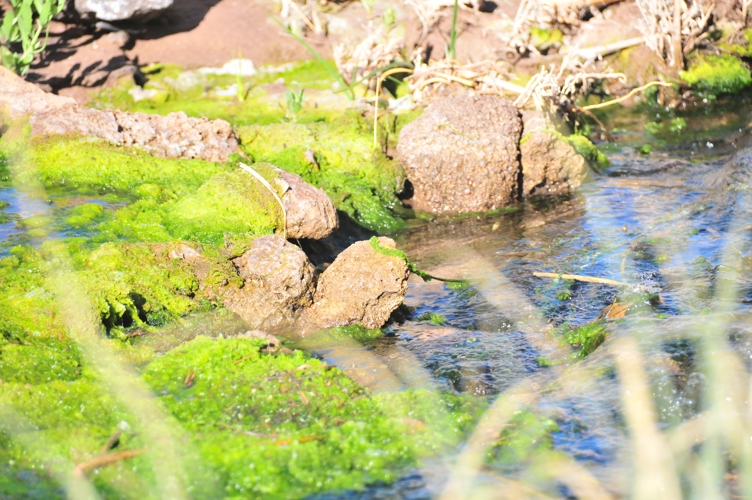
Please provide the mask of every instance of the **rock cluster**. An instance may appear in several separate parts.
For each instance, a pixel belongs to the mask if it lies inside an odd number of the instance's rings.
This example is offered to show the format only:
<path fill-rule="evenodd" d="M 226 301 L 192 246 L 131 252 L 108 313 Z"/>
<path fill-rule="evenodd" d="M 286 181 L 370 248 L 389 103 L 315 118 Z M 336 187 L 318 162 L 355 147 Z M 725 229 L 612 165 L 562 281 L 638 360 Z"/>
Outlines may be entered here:
<path fill-rule="evenodd" d="M 249 250 L 240 257 L 232 260 L 245 284 L 240 290 L 228 293 L 224 299 L 224 306 L 244 319 L 251 328 L 272 331 L 292 327 L 302 309 L 312 304 L 315 287 L 315 270 L 303 251 L 280 236 L 272 235 L 256 239 Z"/>
<path fill-rule="evenodd" d="M 283 194 L 282 199 L 286 214 L 286 229 L 288 238 L 301 239 L 321 239 L 330 235 L 338 226 L 338 219 L 336 210 L 331 200 L 324 191 L 309 184 L 297 175 L 280 169 L 276 169 L 279 175 L 276 183 L 282 187 Z"/>
<path fill-rule="evenodd" d="M 525 119 L 523 130 L 523 136 L 520 146 L 523 184 L 522 189 L 523 198 L 542 194 L 551 195 L 565 194 L 575 191 L 583 183 L 589 172 L 586 159 L 576 151 L 574 147 L 564 140 L 560 134 L 556 132 L 555 126 L 540 113 L 535 113 Z"/>
<path fill-rule="evenodd" d="M 385 324 L 391 314 L 403 301 L 407 290 L 408 266 L 403 258 L 387 255 L 376 250 L 369 241 L 362 241 L 354 244 L 341 253 L 319 278 L 313 305 L 306 313 L 306 319 L 323 328 L 360 324 L 370 329 L 379 328 Z M 389 249 L 395 249 L 395 241 L 383 237 L 378 240 L 381 247 Z"/>
<path fill-rule="evenodd" d="M 517 108 L 510 101 L 490 96 L 462 96 L 438 100 L 431 104 L 420 117 L 404 127 L 400 136 L 397 149 L 399 159 L 414 190 L 413 209 L 436 213 L 486 211 L 501 208 L 517 200 L 520 174 L 519 146 L 522 124 Z"/>
<path fill-rule="evenodd" d="M 292 328 L 297 322 L 299 328 L 305 331 L 356 324 L 361 324 L 367 328 L 379 328 L 385 324 L 394 310 L 403 302 L 407 289 L 408 269 L 404 259 L 379 252 L 367 241 L 358 242 L 347 249 L 317 278 L 314 269 L 304 252 L 279 236 L 265 236 L 254 241 L 251 248 L 242 256 L 233 261 L 245 285 L 239 290 L 226 292 L 224 306 L 242 317 L 251 328 L 269 331 L 278 331 Z M 388 238 L 379 238 L 379 246 L 390 249 L 396 248 L 394 241 Z"/>
<path fill-rule="evenodd" d="M 435 100 L 425 111 L 423 115 L 403 128 L 397 148 L 398 157 L 414 190 L 414 195 L 410 203 L 415 210 L 437 213 L 461 213 L 487 211 L 504 207 L 526 197 L 543 194 L 561 194 L 571 192 L 579 186 L 588 173 L 587 161 L 544 118 L 542 124 L 534 121 L 524 125 L 517 108 L 508 100 L 491 96 L 460 96 Z"/>

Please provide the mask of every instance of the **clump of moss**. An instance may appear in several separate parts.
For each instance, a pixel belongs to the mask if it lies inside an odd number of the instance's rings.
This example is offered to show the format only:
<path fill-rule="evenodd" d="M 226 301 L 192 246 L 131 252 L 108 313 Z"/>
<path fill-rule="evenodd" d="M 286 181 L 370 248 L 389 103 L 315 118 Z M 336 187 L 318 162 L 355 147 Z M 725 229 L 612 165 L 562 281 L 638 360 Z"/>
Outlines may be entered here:
<path fill-rule="evenodd" d="M 489 452 L 488 460 L 493 465 L 502 467 L 517 464 L 552 450 L 553 446 L 551 433 L 559 430 L 558 424 L 552 419 L 541 415 L 531 410 L 521 410 L 514 416 L 508 426 L 505 426 L 496 442 Z"/>
<path fill-rule="evenodd" d="M 349 112 L 326 121 L 304 124 L 280 124 L 242 127 L 238 131 L 244 151 L 257 161 L 268 162 L 299 175 L 308 182 L 324 189 L 338 209 L 346 213 L 364 227 L 377 231 L 387 231 L 401 228 L 404 224 L 394 213 L 402 207 L 395 194 L 403 189 L 405 176 L 399 165 L 374 149 L 372 132 L 360 115 Z"/>
<path fill-rule="evenodd" d="M 557 28 L 530 27 L 530 43 L 539 50 L 546 50 L 556 44 L 562 43 L 564 37 L 563 32 Z"/>
<path fill-rule="evenodd" d="M 727 93 L 732 94 L 739 92 L 752 84 L 752 74 L 746 64 L 736 57 L 729 54 L 719 55 L 697 55 L 691 59 L 688 70 L 680 72 L 680 77 L 687 83 L 701 92 L 713 96 Z"/>
<path fill-rule="evenodd" d="M 0 337 L 18 341 L 46 337 L 65 338 L 66 334 L 55 299 L 46 281 L 46 275 L 57 265 L 53 255 L 62 250 L 70 254 L 74 267 L 100 317 L 104 329 L 112 335 L 121 334 L 123 329 L 161 325 L 184 315 L 216 306 L 223 286 L 240 286 L 241 281 L 231 263 L 216 252 L 204 251 L 204 257 L 199 264 L 192 264 L 184 260 L 171 258 L 170 254 L 179 244 L 150 245 L 142 244 L 107 243 L 92 250 L 86 248 L 86 240 L 72 239 L 66 242 L 55 241 L 45 242 L 39 249 L 28 246 L 16 247 L 10 250 L 11 255 L 0 261 L 0 306 L 5 312 L 0 320 Z"/>
<path fill-rule="evenodd" d="M 578 134 L 573 134 L 566 136 L 561 135 L 561 138 L 570 145 L 592 165 L 596 168 L 607 168 L 610 164 L 608 159 L 586 136 Z"/>
<path fill-rule="evenodd" d="M 185 240 L 191 240 L 218 245 L 223 242 L 227 233 L 261 235 L 284 231 L 284 217 L 280 206 L 273 196 L 255 179 L 248 172 L 238 170 L 217 174 L 211 178 L 195 192 L 180 199 L 166 212 L 165 225 L 173 237 Z M 273 179 L 274 174 L 269 165 L 257 164 L 253 165 L 257 172 L 267 174 L 263 177 Z"/>
<path fill-rule="evenodd" d="M 76 346 L 69 343 L 49 338 L 44 339 L 38 339 L 31 345 L 7 344 L 0 347 L 0 379 L 5 383 L 39 384 L 56 380 L 69 381 L 76 380 L 81 375 L 81 366 L 80 353 Z"/>
<path fill-rule="evenodd" d="M 161 190 L 161 199 L 173 198 L 194 190 L 217 173 L 230 170 L 228 165 L 197 160 L 156 158 L 142 151 L 115 146 L 103 140 L 76 138 L 33 139 L 24 151 L 20 160 L 10 166 L 19 185 L 34 185 L 38 180 L 47 188 L 68 188 L 89 189 L 92 194 L 102 194 L 108 192 L 129 192 L 144 185 L 152 185 L 154 190 Z"/>
<path fill-rule="evenodd" d="M 728 43 L 724 42 L 719 44 L 719 47 L 725 50 L 733 53 L 739 56 L 747 58 L 752 57 L 752 29 L 745 29 L 742 35 L 743 40 L 747 44 L 737 43 Z"/>
<path fill-rule="evenodd" d="M 606 327 L 604 321 L 599 320 L 574 328 L 566 322 L 560 329 L 563 341 L 574 347 L 578 350 L 577 355 L 578 358 L 584 358 L 596 350 L 606 339 Z"/>
<path fill-rule="evenodd" d="M 350 489 L 358 489 L 373 481 L 393 481 L 402 466 L 412 463 L 417 457 L 432 451 L 429 442 L 436 444 L 443 440 L 431 434 L 431 426 L 416 419 L 429 417 L 407 404 L 397 404 L 391 400 L 405 397 L 389 395 L 387 404 L 381 404 L 339 371 L 317 360 L 307 358 L 299 352 L 286 357 L 260 354 L 260 343 L 237 340 L 212 340 L 200 337 L 150 363 L 144 378 L 155 390 L 169 410 L 196 439 L 196 444 L 207 463 L 221 480 L 227 494 L 253 496 L 259 498 L 301 498 L 319 491 Z M 410 408 L 414 412 L 411 420 L 385 412 L 385 408 Z M 185 374 L 195 370 L 195 380 L 189 388 L 184 382 Z M 453 442 L 456 434 L 444 438 Z"/>
<path fill-rule="evenodd" d="M 487 406 L 481 399 L 449 395 L 445 397 L 423 390 L 371 395 L 335 368 L 300 353 L 273 355 L 260 352 L 265 342 L 254 339 L 213 339 L 201 336 L 151 361 L 142 375 L 172 417 L 167 423 L 177 437 L 184 470 L 177 471 L 190 491 L 199 497 L 303 498 L 317 492 L 359 489 L 375 481 L 393 482 L 405 467 L 413 466 L 419 458 L 445 452 L 448 446 L 457 446 Z M 35 432 L 7 434 L 0 431 L 0 472 L 25 477 L 24 481 L 7 482 L 0 479 L 0 494 L 28 497 L 32 491 L 43 491 L 43 498 L 62 497 L 51 475 L 70 473 L 70 465 L 96 456 L 116 429 L 122 433 L 113 452 L 146 448 L 147 454 L 109 465 L 90 477 L 102 496 L 122 498 L 157 496 L 156 482 L 148 454 L 158 443 L 148 442 L 139 422 L 113 396 L 84 362 L 79 372 L 53 371 L 51 379 L 42 375 L 0 383 L 0 416 L 23 415 L 13 424 Z M 27 349 L 26 359 L 41 358 L 34 365 L 37 371 L 46 371 L 45 352 L 30 346 L 13 346 L 19 350 Z"/>
<path fill-rule="evenodd" d="M 439 314 L 432 312 L 426 312 L 415 319 L 418 321 L 426 321 L 432 324 L 437 325 L 443 325 L 447 323 L 447 319 L 443 316 Z"/>

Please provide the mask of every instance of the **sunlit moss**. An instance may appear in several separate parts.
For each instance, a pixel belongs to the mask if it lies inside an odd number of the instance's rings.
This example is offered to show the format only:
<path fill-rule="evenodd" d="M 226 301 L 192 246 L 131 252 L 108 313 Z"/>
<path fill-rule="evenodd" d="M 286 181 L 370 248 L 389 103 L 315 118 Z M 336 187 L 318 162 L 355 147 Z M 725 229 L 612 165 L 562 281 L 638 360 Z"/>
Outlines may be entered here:
<path fill-rule="evenodd" d="M 264 161 L 298 174 L 307 181 L 324 189 L 337 207 L 365 227 L 377 231 L 394 230 L 403 226 L 403 221 L 392 212 L 402 206 L 395 194 L 402 190 L 405 179 L 404 173 L 399 165 L 373 148 L 373 135 L 364 119 L 355 113 L 349 112 L 326 121 L 304 124 L 283 123 L 274 125 L 241 127 L 238 131 L 243 150 L 257 161 Z"/>
<path fill-rule="evenodd" d="M 54 296 L 47 286 L 46 275 L 58 265 L 52 256 L 62 245 L 70 257 L 87 293 L 100 317 L 104 329 L 113 335 L 125 328 L 163 324 L 187 314 L 216 306 L 222 287 L 240 286 L 240 279 L 231 263 L 217 253 L 206 252 L 200 263 L 195 265 L 184 260 L 171 258 L 170 253 L 178 244 L 153 245 L 106 243 L 91 251 L 79 240 L 72 240 L 66 243 L 50 241 L 38 249 L 28 246 L 11 249 L 11 255 L 0 261 L 0 307 L 4 308 L 0 320 L 0 336 L 7 339 L 23 340 L 44 337 L 66 338 L 66 334 Z"/>
<path fill-rule="evenodd" d="M 752 74 L 746 64 L 736 57 L 729 54 L 719 55 L 697 55 L 690 59 L 688 70 L 679 73 L 683 80 L 700 91 L 713 96 L 726 93 L 737 93 L 752 84 Z"/>

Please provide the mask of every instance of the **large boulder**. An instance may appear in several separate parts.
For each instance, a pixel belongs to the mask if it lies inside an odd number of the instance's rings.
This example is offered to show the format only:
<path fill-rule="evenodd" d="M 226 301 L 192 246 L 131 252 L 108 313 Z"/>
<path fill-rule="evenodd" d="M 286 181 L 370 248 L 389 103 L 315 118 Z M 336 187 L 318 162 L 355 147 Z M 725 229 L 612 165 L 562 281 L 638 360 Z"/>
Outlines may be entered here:
<path fill-rule="evenodd" d="M 360 324 L 370 329 L 379 328 L 385 324 L 394 310 L 403 302 L 407 290 L 408 266 L 403 258 L 377 251 L 369 241 L 361 241 L 354 244 L 341 253 L 319 278 L 314 298 L 314 305 L 305 312 L 306 323 L 312 323 L 317 326 L 323 328 Z M 379 246 L 388 249 L 396 249 L 393 239 L 378 238 Z"/>
<path fill-rule="evenodd" d="M 437 100 L 428 107 L 422 116 L 404 127 L 400 135 L 397 151 L 398 157 L 414 190 L 413 209 L 435 213 L 450 212 L 472 212 L 498 209 L 517 201 L 520 185 L 519 141 L 523 126 L 517 108 L 508 100 L 491 96 L 461 96 Z"/>
<path fill-rule="evenodd" d="M 523 197 L 527 197 L 539 195 L 554 195 L 570 193 L 577 189 L 587 177 L 589 173 L 588 163 L 585 157 L 579 153 L 567 138 L 556 130 L 555 126 L 540 113 L 533 113 L 525 120 L 524 131 L 520 146 L 523 180 L 522 193 Z"/>
<path fill-rule="evenodd" d="M 250 328 L 274 332 L 292 327 L 302 309 L 312 304 L 315 287 L 315 270 L 303 251 L 280 236 L 272 235 L 256 239 L 249 250 L 233 261 L 245 285 L 241 289 L 228 292 L 223 299 L 225 307 L 239 315 L 249 324 Z"/>
<path fill-rule="evenodd" d="M 81 16 L 85 18 L 93 18 L 109 22 L 124 21 L 139 21 L 144 22 L 155 18 L 163 12 L 173 4 L 173 0 L 75 0 L 74 5 L 76 12 Z"/>

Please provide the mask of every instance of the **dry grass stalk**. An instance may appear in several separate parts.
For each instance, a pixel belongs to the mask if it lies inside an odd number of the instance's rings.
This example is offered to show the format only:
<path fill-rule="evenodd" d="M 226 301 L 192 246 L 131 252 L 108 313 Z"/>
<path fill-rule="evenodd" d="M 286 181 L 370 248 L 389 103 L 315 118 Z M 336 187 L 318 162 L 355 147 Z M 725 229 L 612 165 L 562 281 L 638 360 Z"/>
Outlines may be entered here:
<path fill-rule="evenodd" d="M 533 76 L 526 86 L 524 90 L 515 101 L 516 106 L 523 109 L 531 100 L 537 110 L 541 110 L 550 105 L 564 105 L 572 101 L 576 95 L 587 91 L 597 82 L 608 79 L 615 79 L 625 83 L 626 75 L 619 73 L 614 73 L 608 70 L 599 72 L 587 72 L 588 64 L 575 59 L 565 58 L 557 72 L 552 65 L 548 68 L 542 67 L 540 72 Z"/>
<path fill-rule="evenodd" d="M 522 92 L 523 87 L 508 82 L 508 73 L 506 64 L 502 62 L 486 61 L 464 65 L 460 65 L 452 61 L 432 61 L 428 64 L 417 64 L 412 75 L 405 80 L 415 102 L 422 102 L 434 95 L 443 85 L 459 84 L 477 94 L 483 94 L 502 95 L 504 91 L 516 94 Z"/>
<path fill-rule="evenodd" d="M 344 42 L 335 46 L 333 53 L 338 70 L 348 85 L 365 77 L 388 65 L 401 57 L 401 53 L 404 48 L 404 40 L 401 36 L 382 24 L 375 25 L 371 22 L 365 27 L 368 34 L 365 39 L 353 48 Z M 376 74 L 367 82 L 368 88 L 375 89 L 376 81 Z"/>
<path fill-rule="evenodd" d="M 281 6 L 280 16 L 284 25 L 299 36 L 303 36 L 306 31 L 310 31 L 317 35 L 325 34 L 326 30 L 326 25 L 319 14 L 316 0 L 280 0 Z"/>
<path fill-rule="evenodd" d="M 639 29 L 644 33 L 646 43 L 668 66 L 677 69 L 684 69 L 684 58 L 704 37 L 704 33 L 716 4 L 714 1 L 706 10 L 700 0 L 693 0 L 689 4 L 681 0 L 635 0 L 643 16 L 643 22 Z"/>

